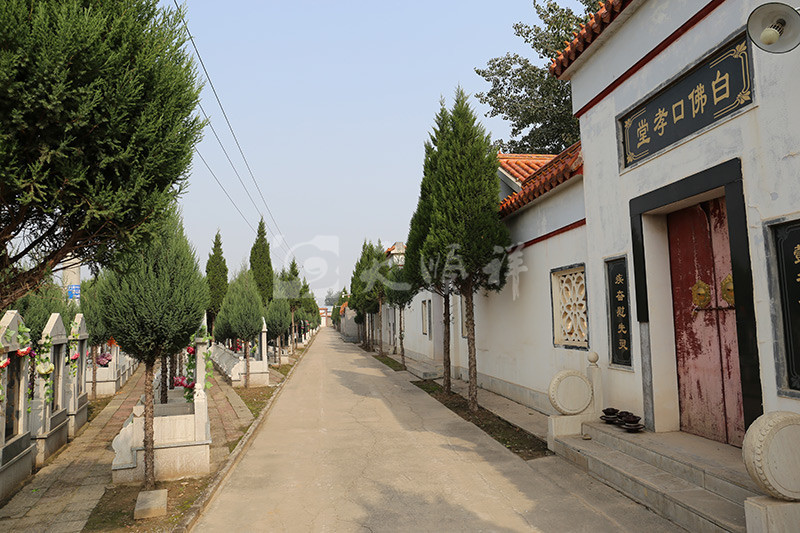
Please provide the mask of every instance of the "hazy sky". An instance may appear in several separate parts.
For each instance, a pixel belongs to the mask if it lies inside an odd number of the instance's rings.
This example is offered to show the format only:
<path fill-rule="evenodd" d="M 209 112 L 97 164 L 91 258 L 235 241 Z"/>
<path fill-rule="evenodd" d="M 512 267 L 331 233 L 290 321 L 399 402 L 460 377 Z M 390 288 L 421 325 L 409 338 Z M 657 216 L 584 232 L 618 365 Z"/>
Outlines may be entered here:
<path fill-rule="evenodd" d="M 329 288 L 349 287 L 351 271 L 365 238 L 390 244 L 407 238 L 408 224 L 418 198 L 424 144 L 442 95 L 450 107 L 455 87 L 460 83 L 469 94 L 487 90 L 489 85 L 473 71 L 489 60 L 512 50 L 534 59 L 532 50 L 512 32 L 513 22 L 536 22 L 531 0 L 459 0 L 394 2 L 350 0 L 336 2 L 312 1 L 192 0 L 188 2 L 188 25 L 276 224 L 270 217 L 233 140 L 207 83 L 201 101 L 256 205 L 249 199 L 209 128 L 197 148 L 254 228 L 262 213 L 267 223 L 273 264 L 277 270 L 285 264 L 288 248 L 295 256 L 320 301 Z M 199 158 L 195 156 L 188 193 L 182 199 L 186 229 L 204 270 L 215 232 L 221 230 L 224 253 L 231 275 L 248 259 L 255 234 L 232 205 Z M 500 119 L 483 117 L 488 109 L 472 97 L 472 103 L 493 138 L 508 138 L 510 128 Z"/>

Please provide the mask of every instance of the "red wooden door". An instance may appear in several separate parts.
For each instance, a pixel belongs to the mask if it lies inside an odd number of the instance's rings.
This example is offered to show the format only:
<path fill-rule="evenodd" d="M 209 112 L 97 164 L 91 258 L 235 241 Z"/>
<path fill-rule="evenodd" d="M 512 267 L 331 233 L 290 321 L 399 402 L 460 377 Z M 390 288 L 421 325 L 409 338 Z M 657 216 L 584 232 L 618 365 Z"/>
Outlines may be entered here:
<path fill-rule="evenodd" d="M 677 357 L 681 430 L 715 440 L 741 446 L 744 435 L 744 423 L 731 266 L 731 259 L 725 199 L 719 198 L 669 214 L 668 221 L 674 319 Z"/>

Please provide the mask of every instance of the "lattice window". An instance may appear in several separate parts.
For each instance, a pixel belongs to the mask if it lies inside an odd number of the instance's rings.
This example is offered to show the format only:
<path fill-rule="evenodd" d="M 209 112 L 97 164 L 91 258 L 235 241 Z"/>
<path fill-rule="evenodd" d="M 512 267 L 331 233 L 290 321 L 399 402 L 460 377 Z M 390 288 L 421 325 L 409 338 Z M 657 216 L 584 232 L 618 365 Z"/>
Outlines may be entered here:
<path fill-rule="evenodd" d="M 558 345 L 581 347 L 588 347 L 588 325 L 586 295 L 585 266 L 581 266 L 553 272 L 552 277 L 554 321 L 554 342 Z"/>

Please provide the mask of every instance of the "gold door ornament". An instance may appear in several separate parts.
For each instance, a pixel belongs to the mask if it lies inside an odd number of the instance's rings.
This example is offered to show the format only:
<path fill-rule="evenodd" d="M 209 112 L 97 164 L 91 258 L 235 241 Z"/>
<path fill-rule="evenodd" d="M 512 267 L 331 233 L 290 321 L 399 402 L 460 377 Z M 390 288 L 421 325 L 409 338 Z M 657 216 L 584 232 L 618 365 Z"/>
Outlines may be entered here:
<path fill-rule="evenodd" d="M 721 293 L 722 299 L 726 301 L 731 307 L 735 307 L 734 292 L 734 288 L 733 283 L 732 274 L 728 274 L 721 283 Z"/>
<path fill-rule="evenodd" d="M 709 285 L 701 280 L 699 280 L 691 287 L 692 295 L 692 301 L 696 309 L 701 309 L 711 305 L 711 291 Z"/>

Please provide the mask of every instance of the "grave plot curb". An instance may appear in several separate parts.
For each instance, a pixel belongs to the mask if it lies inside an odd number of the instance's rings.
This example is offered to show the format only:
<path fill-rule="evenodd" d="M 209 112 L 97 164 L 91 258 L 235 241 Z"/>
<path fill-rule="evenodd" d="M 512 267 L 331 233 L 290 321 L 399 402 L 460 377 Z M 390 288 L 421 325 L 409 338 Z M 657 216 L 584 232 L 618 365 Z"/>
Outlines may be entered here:
<path fill-rule="evenodd" d="M 229 456 L 222 468 L 214 476 L 208 486 L 189 509 L 182 520 L 172 529 L 173 533 L 188 533 L 192 528 L 207 505 L 211 502 L 217 491 L 252 444 L 253 436 L 261 426 L 262 422 L 267 416 L 288 382 L 304 359 L 316 339 L 315 334 L 296 363 L 291 369 L 282 382 L 277 385 L 277 389 L 259 415 L 253 422 Z"/>

